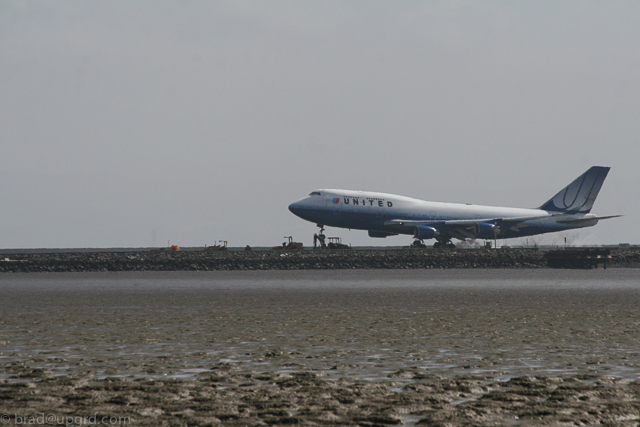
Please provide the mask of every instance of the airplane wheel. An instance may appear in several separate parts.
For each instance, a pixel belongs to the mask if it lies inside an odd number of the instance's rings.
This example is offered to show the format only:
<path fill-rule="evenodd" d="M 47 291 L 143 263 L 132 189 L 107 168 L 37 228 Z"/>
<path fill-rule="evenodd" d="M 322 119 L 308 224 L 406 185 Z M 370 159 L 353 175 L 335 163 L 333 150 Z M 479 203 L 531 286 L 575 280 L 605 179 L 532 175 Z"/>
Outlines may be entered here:
<path fill-rule="evenodd" d="M 448 248 L 454 249 L 456 247 L 455 244 L 451 243 L 453 242 L 448 242 L 446 245 L 447 249 Z"/>
<path fill-rule="evenodd" d="M 440 248 L 441 244 L 440 242 L 435 242 L 433 246 L 433 248 L 438 249 L 436 248 Z"/>

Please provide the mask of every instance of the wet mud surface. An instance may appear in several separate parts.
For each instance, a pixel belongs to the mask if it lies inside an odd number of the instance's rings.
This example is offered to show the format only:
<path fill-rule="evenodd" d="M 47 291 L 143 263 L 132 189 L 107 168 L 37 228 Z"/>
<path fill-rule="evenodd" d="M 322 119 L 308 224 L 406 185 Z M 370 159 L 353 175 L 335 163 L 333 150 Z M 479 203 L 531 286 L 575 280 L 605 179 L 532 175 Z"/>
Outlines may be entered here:
<path fill-rule="evenodd" d="M 120 273 L 0 275 L 1 306 L 0 333 L 0 413 L 7 414 L 10 425 L 41 415 L 127 419 L 131 425 L 505 425 L 604 425 L 637 426 L 640 422 L 640 270 L 619 269 L 594 271 L 510 270 L 470 272 L 438 271 L 358 271 L 324 272 L 321 278 L 308 272 Z"/>

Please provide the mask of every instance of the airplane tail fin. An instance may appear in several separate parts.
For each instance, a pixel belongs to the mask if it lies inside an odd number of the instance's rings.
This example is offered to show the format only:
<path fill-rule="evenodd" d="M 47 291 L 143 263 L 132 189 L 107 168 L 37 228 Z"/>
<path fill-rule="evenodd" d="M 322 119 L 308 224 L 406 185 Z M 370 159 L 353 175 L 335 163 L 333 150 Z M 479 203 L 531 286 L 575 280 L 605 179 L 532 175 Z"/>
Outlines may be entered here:
<path fill-rule="evenodd" d="M 589 213 L 605 179 L 611 167 L 593 166 L 550 199 L 538 208 L 547 211 L 575 213 Z"/>

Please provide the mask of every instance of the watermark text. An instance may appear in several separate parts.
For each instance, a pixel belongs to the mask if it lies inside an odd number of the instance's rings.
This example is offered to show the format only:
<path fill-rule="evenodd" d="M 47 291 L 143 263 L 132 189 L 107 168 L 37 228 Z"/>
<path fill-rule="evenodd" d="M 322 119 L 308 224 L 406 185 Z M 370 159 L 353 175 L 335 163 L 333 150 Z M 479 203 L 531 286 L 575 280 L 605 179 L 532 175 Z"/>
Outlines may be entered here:
<path fill-rule="evenodd" d="M 97 415 L 81 416 L 62 415 L 41 413 L 34 415 L 0 414 L 0 422 L 5 425 L 11 423 L 14 425 L 50 425 L 70 427 L 75 426 L 100 425 L 123 426 L 131 425 L 131 417 L 124 417 Z"/>

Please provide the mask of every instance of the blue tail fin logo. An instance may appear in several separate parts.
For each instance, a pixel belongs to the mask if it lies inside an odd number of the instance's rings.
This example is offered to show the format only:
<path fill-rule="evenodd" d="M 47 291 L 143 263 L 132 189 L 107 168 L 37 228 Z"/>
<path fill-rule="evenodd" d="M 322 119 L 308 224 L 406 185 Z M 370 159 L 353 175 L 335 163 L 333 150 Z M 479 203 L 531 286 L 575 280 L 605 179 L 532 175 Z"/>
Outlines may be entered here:
<path fill-rule="evenodd" d="M 589 213 L 605 179 L 611 167 L 593 166 L 550 199 L 539 208 L 546 211 L 577 213 Z"/>

